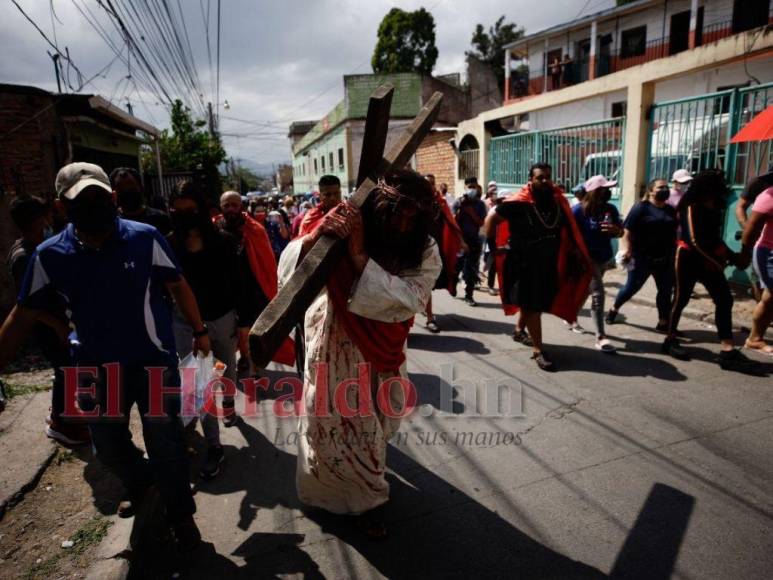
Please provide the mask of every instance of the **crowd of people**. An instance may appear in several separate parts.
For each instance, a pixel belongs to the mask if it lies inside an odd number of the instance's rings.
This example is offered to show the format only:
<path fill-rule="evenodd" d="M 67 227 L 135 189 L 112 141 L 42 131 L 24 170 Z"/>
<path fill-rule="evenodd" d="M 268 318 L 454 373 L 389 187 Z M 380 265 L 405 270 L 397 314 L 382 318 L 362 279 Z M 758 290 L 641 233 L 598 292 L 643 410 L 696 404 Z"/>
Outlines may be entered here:
<path fill-rule="evenodd" d="M 250 327 L 322 234 L 345 239 L 345 254 L 305 313 L 303 387 L 296 489 L 303 503 L 341 514 L 361 514 L 366 535 L 377 539 L 387 533 L 378 512 L 387 501 L 386 447 L 409 403 L 398 379 L 406 379 L 406 340 L 416 314 L 425 313 L 430 332 L 441 332 L 432 307 L 432 290 L 441 289 L 455 296 L 461 282 L 466 305 L 476 307 L 476 289 L 499 295 L 506 314 L 518 314 L 512 339 L 532 349 L 532 358 L 540 369 L 553 372 L 557 367 L 544 348 L 542 314 L 561 317 L 573 332 L 583 332 L 576 319 L 589 296 L 596 350 L 610 355 L 616 350 L 604 329 L 618 322 L 621 309 L 652 275 L 657 286 L 657 331 L 664 333 L 663 352 L 681 360 L 690 357 L 680 340 L 679 319 L 698 281 L 705 286 L 715 304 L 721 368 L 755 373 L 755 364 L 733 346 L 732 295 L 724 271 L 728 263 L 744 270 L 752 261 L 761 288 L 746 348 L 772 354 L 763 337 L 771 321 L 773 277 L 773 173 L 764 174 L 745 193 L 737 213 L 743 229 L 741 253 L 731 251 L 721 237 L 728 188 L 720 171 L 675 172 L 672 190 L 664 179 L 652 180 L 643 199 L 622 219 L 610 196 L 616 182 L 598 174 L 587 180 L 571 202 L 553 181 L 551 166 L 541 162 L 531 167 L 528 183 L 517 193 L 501 192 L 493 181 L 484 190 L 473 177 L 465 181 L 465 191 L 456 199 L 432 177 L 404 169 L 384 176 L 361 208 L 343 199 L 340 180 L 331 174 L 320 178 L 318 193 L 310 198 L 248 199 L 230 190 L 215 199 L 194 180 L 181 181 L 168 199 L 168 213 L 147 206 L 139 173 L 126 167 L 107 174 L 95 164 L 71 163 L 58 171 L 54 206 L 34 197 L 14 200 L 11 214 L 22 235 L 12 248 L 8 264 L 18 290 L 18 301 L 0 329 L 0 370 L 4 369 L 30 333 L 56 371 L 47 434 L 68 446 L 91 442 L 100 461 L 120 477 L 127 491 L 118 515 L 130 516 L 153 483 L 158 487 L 179 548 L 191 551 L 200 541 L 189 478 L 186 436 L 180 417 L 178 361 L 190 353 L 215 354 L 229 380 L 262 372 L 249 361 L 247 339 Z M 330 404 L 326 389 L 359 376 L 362 364 L 373 370 L 370 384 L 387 388 L 384 399 L 395 413 L 347 414 Z M 204 413 L 200 422 L 208 450 L 198 470 L 202 479 L 215 478 L 224 466 L 218 417 Z M 79 391 L 77 409 L 81 420 L 74 421 L 63 369 L 74 366 L 89 370 L 94 389 Z M 609 310 L 605 309 L 604 275 L 617 261 L 629 274 Z M 127 412 L 136 403 L 142 418 L 147 460 L 132 442 Z M 110 406 L 111 380 L 120 383 L 119 420 L 82 416 Z M 233 393 L 222 396 L 223 424 L 229 428 L 238 422 Z M 295 346 L 287 340 L 273 360 L 295 365 Z M 358 408 L 360 392 L 355 384 L 343 394 L 347 409 Z M 160 418 L 151 394 L 154 384 L 166 393 Z M 616 258 L 612 240 L 620 238 Z"/>

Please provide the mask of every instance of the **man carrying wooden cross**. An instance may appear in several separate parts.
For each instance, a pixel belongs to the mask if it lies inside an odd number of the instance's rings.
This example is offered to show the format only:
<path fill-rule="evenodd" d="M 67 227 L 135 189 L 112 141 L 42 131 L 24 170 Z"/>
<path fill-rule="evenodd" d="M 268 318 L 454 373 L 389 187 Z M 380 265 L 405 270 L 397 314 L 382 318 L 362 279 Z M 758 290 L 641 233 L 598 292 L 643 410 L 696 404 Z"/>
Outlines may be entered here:
<path fill-rule="evenodd" d="M 405 361 L 406 341 L 415 313 L 423 312 L 442 266 L 436 242 L 429 236 L 434 194 L 429 183 L 417 173 L 405 170 L 385 175 L 360 210 L 348 202 L 321 216 L 312 236 L 332 235 L 347 240 L 347 250 L 305 315 L 306 363 L 303 400 L 305 407 L 301 412 L 297 480 L 298 495 L 303 503 L 341 514 L 363 514 L 387 502 L 389 495 L 385 463 L 388 440 L 398 429 L 401 415 L 416 404 L 411 398 Z M 302 255 L 303 237 L 288 245 L 279 263 L 280 283 L 288 279 Z M 383 536 L 386 529 L 372 512 L 363 519 L 368 535 Z"/>

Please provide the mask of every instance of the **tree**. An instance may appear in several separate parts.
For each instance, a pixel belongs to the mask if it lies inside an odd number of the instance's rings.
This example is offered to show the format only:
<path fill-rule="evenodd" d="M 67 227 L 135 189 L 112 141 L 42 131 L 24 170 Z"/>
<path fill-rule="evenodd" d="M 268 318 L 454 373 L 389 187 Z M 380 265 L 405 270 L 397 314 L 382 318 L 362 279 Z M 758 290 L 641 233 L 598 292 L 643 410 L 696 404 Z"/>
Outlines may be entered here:
<path fill-rule="evenodd" d="M 164 171 L 192 171 L 201 172 L 206 181 L 206 186 L 212 195 L 218 194 L 220 187 L 219 166 L 226 160 L 226 153 L 216 132 L 213 136 L 206 127 L 206 121 L 193 118 L 189 109 L 179 100 L 174 101 L 170 115 L 170 128 L 162 130 L 159 140 L 161 162 Z M 148 151 L 143 160 L 143 167 L 156 168 L 154 152 Z"/>
<path fill-rule="evenodd" d="M 505 18 L 503 14 L 486 33 L 482 24 L 477 24 L 471 40 L 472 48 L 467 54 L 475 57 L 489 65 L 494 71 L 501 87 L 503 85 L 505 73 L 504 67 L 505 53 L 505 46 L 521 38 L 525 30 L 513 23 L 504 23 Z"/>
<path fill-rule="evenodd" d="M 392 8 L 382 20 L 378 29 L 378 39 L 372 58 L 372 68 L 375 73 L 387 73 L 418 72 L 427 75 L 431 74 L 438 57 L 438 51 L 435 45 L 435 24 L 433 16 L 423 8 L 409 13 L 398 8 Z"/>

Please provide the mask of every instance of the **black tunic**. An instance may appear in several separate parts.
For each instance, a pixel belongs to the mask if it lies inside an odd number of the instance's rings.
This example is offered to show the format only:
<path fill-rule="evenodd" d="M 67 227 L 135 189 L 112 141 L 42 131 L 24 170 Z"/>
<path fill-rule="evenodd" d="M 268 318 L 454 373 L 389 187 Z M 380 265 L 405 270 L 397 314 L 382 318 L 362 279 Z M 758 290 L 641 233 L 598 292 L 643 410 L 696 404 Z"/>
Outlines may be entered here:
<path fill-rule="evenodd" d="M 510 231 L 509 250 L 506 255 L 503 271 L 503 285 L 506 303 L 517 305 L 523 309 L 536 312 L 549 312 L 558 290 L 558 262 L 562 230 L 566 223 L 566 219 L 559 205 L 551 200 L 548 204 L 539 209 L 535 204 L 524 202 L 506 202 L 496 208 L 497 213 L 508 221 Z"/>

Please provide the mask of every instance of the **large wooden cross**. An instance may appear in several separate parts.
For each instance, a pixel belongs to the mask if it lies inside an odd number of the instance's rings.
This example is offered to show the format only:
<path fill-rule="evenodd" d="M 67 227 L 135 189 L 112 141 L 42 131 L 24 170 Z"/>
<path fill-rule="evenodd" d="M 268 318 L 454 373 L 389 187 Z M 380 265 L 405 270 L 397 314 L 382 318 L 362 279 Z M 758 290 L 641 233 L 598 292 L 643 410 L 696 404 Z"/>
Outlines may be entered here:
<path fill-rule="evenodd" d="M 298 322 L 302 321 L 306 311 L 326 283 L 331 270 L 343 256 L 346 246 L 346 241 L 328 235 L 322 235 L 304 257 L 290 278 L 264 310 L 254 324 L 250 332 L 249 340 L 251 356 L 255 365 L 263 369 L 271 360 L 276 351 Z M 378 178 L 390 170 L 403 168 L 413 155 L 423 139 L 429 132 L 439 112 L 442 94 L 436 91 L 384 157 L 393 89 L 392 85 L 382 85 L 370 96 L 357 181 L 357 190 L 348 201 L 358 207 L 362 206 L 376 185 Z"/>

